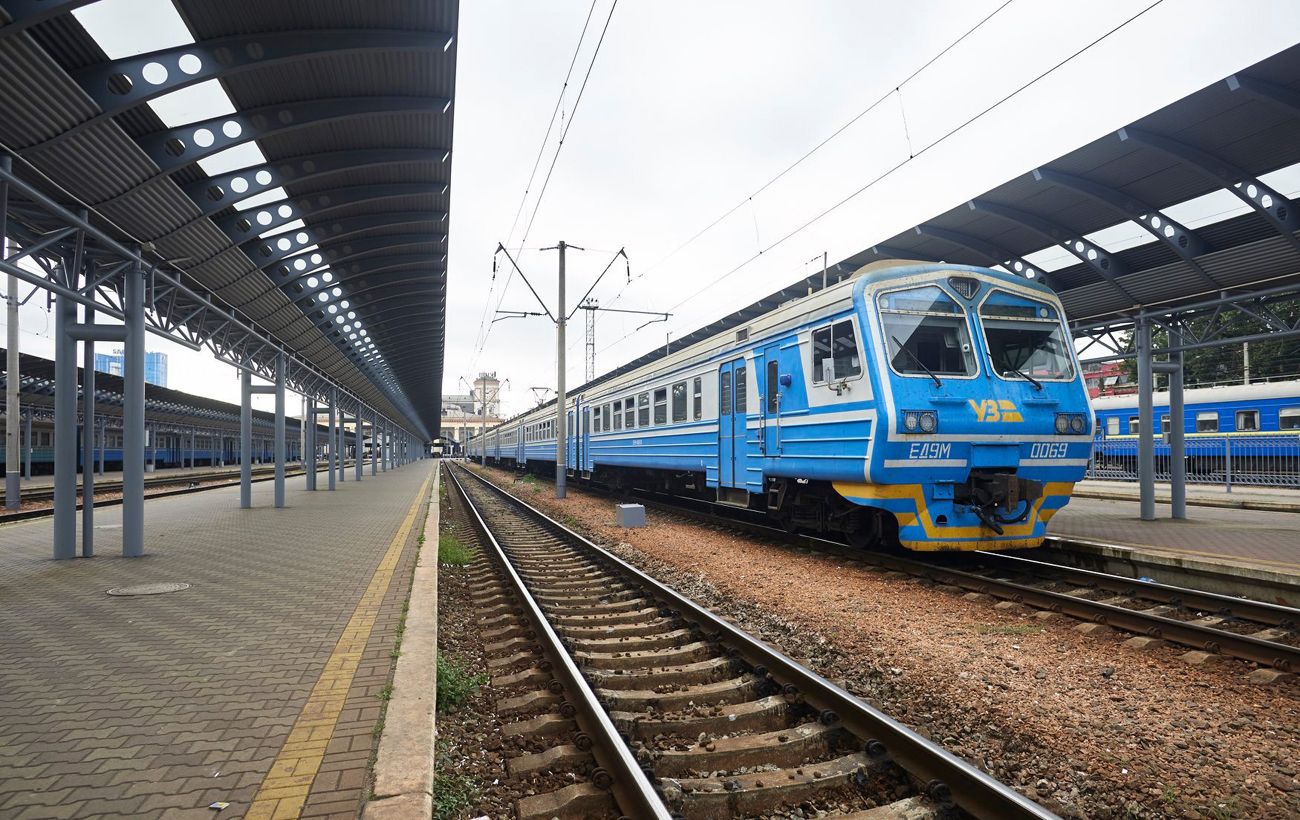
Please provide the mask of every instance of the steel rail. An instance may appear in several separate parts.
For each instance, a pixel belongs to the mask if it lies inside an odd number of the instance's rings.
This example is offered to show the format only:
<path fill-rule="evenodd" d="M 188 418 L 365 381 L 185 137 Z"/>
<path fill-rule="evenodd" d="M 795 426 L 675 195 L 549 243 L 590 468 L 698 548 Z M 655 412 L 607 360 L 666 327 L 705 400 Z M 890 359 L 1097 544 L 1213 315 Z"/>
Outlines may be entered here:
<path fill-rule="evenodd" d="M 869 562 L 875 565 L 1047 610 L 1141 635 L 1175 642 L 1203 651 L 1230 656 L 1289 672 L 1300 672 L 1300 648 L 1232 632 L 1054 592 L 938 565 L 919 559 L 854 549 L 843 543 L 815 536 L 796 534 L 755 521 L 747 521 L 733 515 L 744 511 L 725 508 L 706 500 L 669 496 L 671 503 L 663 500 L 664 494 L 635 491 L 641 499 L 661 508 L 680 514 L 704 516 L 780 541 L 802 545 L 818 551 Z M 705 508 L 707 512 L 685 508 L 686 502 Z M 1134 580 L 1114 575 L 1132 585 Z"/>
<path fill-rule="evenodd" d="M 1093 585 L 1123 594 L 1127 593 L 1176 606 L 1184 606 L 1286 628 L 1300 627 L 1300 609 L 1246 598 L 1242 598 L 1152 581 L 1147 581 L 1007 554 L 981 551 L 973 551 L 982 559 L 1005 564 L 1012 570 L 1046 574 L 1062 578 L 1079 585 Z M 1068 547 L 1069 539 L 1057 539 L 1058 547 Z"/>
<path fill-rule="evenodd" d="M 472 515 L 474 524 L 485 544 L 489 545 L 523 605 L 525 615 L 533 625 L 543 650 L 551 662 L 551 671 L 562 684 L 576 713 L 575 718 L 592 743 L 591 751 L 598 764 L 610 778 L 610 787 L 621 810 L 630 817 L 672 820 L 672 815 L 622 739 L 617 729 L 519 575 L 478 508 L 456 476 L 456 470 L 450 468 L 447 473 Z M 598 781 L 597 773 L 593 772 L 592 781 Z"/>
<path fill-rule="evenodd" d="M 954 804 L 977 818 L 1057 818 L 1053 813 L 932 742 L 780 652 L 719 617 L 474 472 L 456 466 L 452 472 L 462 471 L 510 502 L 557 535 L 583 548 L 703 630 L 717 636 L 755 669 L 756 673 L 766 673 L 821 712 L 823 721 L 837 723 L 864 740 L 864 752 L 876 758 L 887 756 L 922 784 L 930 798 L 941 804 Z"/>

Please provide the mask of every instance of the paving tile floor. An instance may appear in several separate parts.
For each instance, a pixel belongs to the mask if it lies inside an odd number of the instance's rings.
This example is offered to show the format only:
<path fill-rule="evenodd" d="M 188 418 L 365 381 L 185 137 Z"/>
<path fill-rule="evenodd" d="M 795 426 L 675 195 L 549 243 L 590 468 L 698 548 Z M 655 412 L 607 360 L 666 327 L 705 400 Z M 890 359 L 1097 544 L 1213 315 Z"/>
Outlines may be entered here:
<path fill-rule="evenodd" d="M 1140 521 L 1140 506 L 1136 500 L 1114 500 L 1076 497 L 1049 522 L 1048 530 L 1051 535 L 1066 535 L 1117 544 L 1150 548 L 1257 563 L 1275 568 L 1300 570 L 1300 513 L 1278 512 L 1188 505 L 1186 520 L 1172 521 L 1168 503 L 1156 503 L 1157 521 Z"/>
<path fill-rule="evenodd" d="M 285 510 L 271 508 L 271 484 L 254 484 L 252 510 L 239 510 L 236 487 L 147 502 L 147 556 L 137 559 L 120 558 L 120 507 L 96 510 L 96 559 L 55 562 L 51 557 L 51 521 L 41 520 L 0 526 L 0 817 L 215 817 L 208 803 L 230 801 L 220 819 L 243 817 L 283 745 L 371 578 L 434 467 L 428 460 L 316 494 L 301 490 L 301 479 L 291 481 Z M 375 725 L 393 660 L 388 656 L 406 593 L 419 525 L 406 541 L 303 811 L 303 816 L 355 816 L 361 799 Z M 108 588 L 151 581 L 184 581 L 192 588 L 165 596 L 111 597 Z"/>

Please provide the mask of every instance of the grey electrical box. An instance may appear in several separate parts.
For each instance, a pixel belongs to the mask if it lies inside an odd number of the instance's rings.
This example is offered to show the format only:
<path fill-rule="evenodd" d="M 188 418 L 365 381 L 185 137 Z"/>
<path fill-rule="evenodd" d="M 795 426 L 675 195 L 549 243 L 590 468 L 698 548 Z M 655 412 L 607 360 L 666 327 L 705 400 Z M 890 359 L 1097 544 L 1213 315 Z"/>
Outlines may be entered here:
<path fill-rule="evenodd" d="M 616 504 L 618 526 L 625 528 L 640 528 L 646 525 L 645 509 L 643 505 L 637 504 Z"/>

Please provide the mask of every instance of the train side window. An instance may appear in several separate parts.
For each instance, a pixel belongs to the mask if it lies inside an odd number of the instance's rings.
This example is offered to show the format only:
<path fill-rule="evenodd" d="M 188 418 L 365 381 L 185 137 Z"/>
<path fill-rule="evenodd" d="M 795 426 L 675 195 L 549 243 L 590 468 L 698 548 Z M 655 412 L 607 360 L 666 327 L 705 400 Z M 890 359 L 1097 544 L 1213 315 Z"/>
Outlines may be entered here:
<path fill-rule="evenodd" d="M 622 400 L 613 402 L 612 407 L 613 417 L 613 429 L 617 431 L 623 429 L 623 419 Z"/>
<path fill-rule="evenodd" d="M 625 400 L 625 421 L 624 425 L 625 429 L 635 429 L 635 414 L 634 399 L 630 397 Z"/>
<path fill-rule="evenodd" d="M 1161 432 L 1168 434 L 1171 430 L 1171 416 L 1167 414 L 1161 416 Z"/>
<path fill-rule="evenodd" d="M 668 407 L 667 388 L 659 388 L 654 391 L 654 424 L 657 426 L 666 424 Z"/>
<path fill-rule="evenodd" d="M 768 361 L 766 367 L 766 396 L 767 414 L 773 414 L 779 412 L 779 367 L 777 361 Z"/>
<path fill-rule="evenodd" d="M 1288 408 L 1281 408 L 1279 411 L 1279 430 L 1300 430 L 1300 407 L 1292 407 Z"/>
<path fill-rule="evenodd" d="M 598 406 L 594 408 L 592 415 L 593 417 L 592 431 L 597 433 L 601 431 L 602 408 Z"/>
<path fill-rule="evenodd" d="M 1139 416 L 1130 416 L 1128 423 L 1128 433 L 1131 435 L 1139 434 L 1140 428 Z"/>
<path fill-rule="evenodd" d="M 1120 435 L 1120 417 L 1108 417 L 1106 421 L 1106 431 L 1107 435 Z"/>
<path fill-rule="evenodd" d="M 687 418 L 687 382 L 680 382 L 672 385 L 672 419 L 673 423 L 685 421 Z"/>
<path fill-rule="evenodd" d="M 702 377 L 696 377 L 693 381 L 693 420 L 697 421 L 702 419 Z"/>
<path fill-rule="evenodd" d="M 844 320 L 833 325 L 815 330 L 812 335 L 813 359 L 813 382 L 818 383 L 855 377 L 861 374 L 861 366 L 853 323 L 849 320 Z M 776 412 L 773 402 L 774 395 L 769 387 L 769 412 Z"/>
<path fill-rule="evenodd" d="M 1242 410 L 1236 412 L 1236 430 L 1239 432 L 1250 432 L 1259 430 L 1259 410 Z"/>
<path fill-rule="evenodd" d="M 1205 432 L 1217 432 L 1219 428 L 1219 422 L 1218 413 L 1214 411 L 1203 411 L 1196 414 L 1196 432 L 1200 433 Z"/>
<path fill-rule="evenodd" d="M 649 392 L 639 394 L 638 399 L 638 426 L 643 428 L 650 426 L 650 403 Z"/>
<path fill-rule="evenodd" d="M 719 375 L 719 417 L 732 414 L 731 387 L 731 374 L 726 371 L 721 371 Z"/>
<path fill-rule="evenodd" d="M 747 415 L 747 367 L 735 367 L 735 406 L 737 414 Z"/>

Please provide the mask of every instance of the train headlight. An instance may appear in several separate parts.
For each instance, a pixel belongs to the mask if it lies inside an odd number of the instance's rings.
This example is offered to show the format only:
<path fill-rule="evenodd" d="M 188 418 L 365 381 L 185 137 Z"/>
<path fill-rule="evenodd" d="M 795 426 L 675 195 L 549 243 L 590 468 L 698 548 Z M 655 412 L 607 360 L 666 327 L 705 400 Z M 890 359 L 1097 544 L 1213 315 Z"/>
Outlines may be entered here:
<path fill-rule="evenodd" d="M 903 411 L 903 426 L 906 433 L 933 433 L 937 428 L 937 413 L 931 410 Z"/>
<path fill-rule="evenodd" d="M 1083 432 L 1084 428 L 1084 418 L 1080 415 L 1075 415 L 1071 418 L 1070 425 L 1071 432 L 1078 434 Z"/>
<path fill-rule="evenodd" d="M 919 422 L 922 433 L 933 433 L 937 427 L 937 414 L 932 411 L 924 411 L 920 413 L 920 418 Z"/>
<path fill-rule="evenodd" d="M 1069 431 L 1069 416 L 1066 414 L 1057 414 L 1055 418 L 1055 429 L 1058 434 L 1067 434 Z"/>
<path fill-rule="evenodd" d="M 1057 433 L 1062 435 L 1071 434 L 1079 434 L 1083 432 L 1085 427 L 1085 420 L 1082 414 L 1058 413 L 1055 418 L 1055 428 Z"/>

